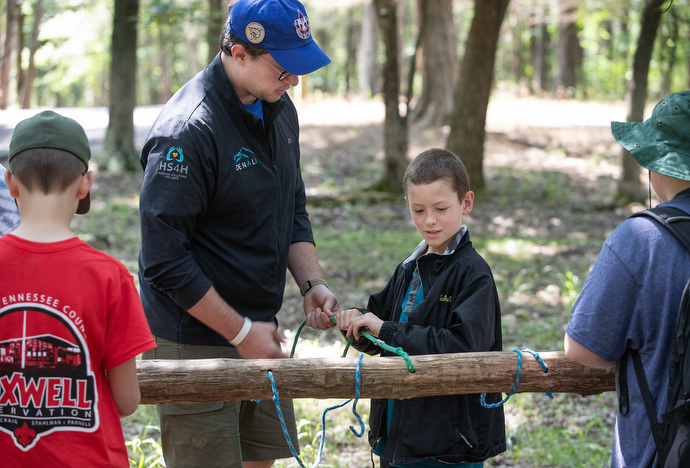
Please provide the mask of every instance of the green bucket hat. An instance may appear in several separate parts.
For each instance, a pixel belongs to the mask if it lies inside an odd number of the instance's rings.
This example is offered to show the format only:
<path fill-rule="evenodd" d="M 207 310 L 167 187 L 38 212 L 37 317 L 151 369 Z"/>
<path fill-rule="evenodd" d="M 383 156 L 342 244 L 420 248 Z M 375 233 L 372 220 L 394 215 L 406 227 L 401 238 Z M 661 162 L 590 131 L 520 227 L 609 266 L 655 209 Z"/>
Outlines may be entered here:
<path fill-rule="evenodd" d="M 612 133 L 617 142 L 624 148 L 629 151 L 641 166 L 657 173 L 674 178 L 684 180 L 690 180 L 690 91 L 684 91 L 667 96 L 656 105 L 650 119 L 644 122 L 611 122 Z"/>
<path fill-rule="evenodd" d="M 9 163 L 18 154 L 25 150 L 37 148 L 49 148 L 63 150 L 71 153 L 83 161 L 87 169 L 91 155 L 90 146 L 84 130 L 81 125 L 74 120 L 60 115 L 48 109 L 18 123 L 13 132 L 9 146 Z M 86 197 L 80 201 L 76 213 L 81 214 L 87 213 L 90 208 L 90 192 Z"/>

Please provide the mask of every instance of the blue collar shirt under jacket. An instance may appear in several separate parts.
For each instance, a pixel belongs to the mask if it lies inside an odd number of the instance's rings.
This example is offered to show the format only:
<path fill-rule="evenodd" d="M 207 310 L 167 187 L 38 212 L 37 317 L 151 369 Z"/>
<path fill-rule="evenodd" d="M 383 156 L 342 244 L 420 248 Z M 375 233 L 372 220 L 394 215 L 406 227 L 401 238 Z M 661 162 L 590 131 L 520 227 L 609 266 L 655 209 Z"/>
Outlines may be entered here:
<path fill-rule="evenodd" d="M 242 315 L 260 321 L 273 321 L 282 304 L 289 250 L 293 242 L 314 242 L 306 209 L 306 196 L 300 169 L 299 130 L 296 109 L 286 93 L 274 104 L 263 103 L 264 124 L 256 116 L 245 110 L 224 71 L 218 54 L 212 63 L 181 88 L 163 109 L 151 129 L 141 155 L 141 162 L 145 172 L 140 201 L 142 244 L 139 259 L 139 272 L 142 302 L 153 334 L 180 343 L 214 345 L 228 345 L 227 341 L 186 312 L 202 298 L 212 285 L 224 300 Z"/>

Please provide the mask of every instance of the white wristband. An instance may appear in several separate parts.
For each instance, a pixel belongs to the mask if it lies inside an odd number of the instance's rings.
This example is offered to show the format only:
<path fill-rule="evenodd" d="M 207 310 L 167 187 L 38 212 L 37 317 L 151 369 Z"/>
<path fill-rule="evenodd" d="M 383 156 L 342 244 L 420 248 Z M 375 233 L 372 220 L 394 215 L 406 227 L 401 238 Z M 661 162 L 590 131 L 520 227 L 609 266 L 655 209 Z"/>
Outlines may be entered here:
<path fill-rule="evenodd" d="M 244 317 L 244 324 L 242 328 L 235 338 L 229 341 L 231 345 L 236 346 L 240 344 L 248 334 L 250 330 L 252 325 L 252 321 L 248 317 Z"/>

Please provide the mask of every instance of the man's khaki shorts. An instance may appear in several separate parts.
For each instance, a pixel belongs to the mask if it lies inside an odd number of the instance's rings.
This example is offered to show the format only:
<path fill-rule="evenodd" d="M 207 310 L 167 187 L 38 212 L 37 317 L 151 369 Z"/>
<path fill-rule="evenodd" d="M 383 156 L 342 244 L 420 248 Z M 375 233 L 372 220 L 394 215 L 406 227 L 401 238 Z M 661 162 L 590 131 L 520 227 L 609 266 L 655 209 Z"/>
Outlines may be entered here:
<path fill-rule="evenodd" d="M 257 401 L 229 401 L 157 405 L 157 412 L 160 424 L 163 453 L 167 468 L 188 468 L 192 467 L 219 468 L 242 467 L 242 461 L 259 461 L 293 457 L 282 429 L 273 400 Z M 220 358 L 241 359 L 235 347 L 189 345 L 181 344 L 154 336 L 158 347 L 144 353 L 143 359 L 193 359 Z M 291 400 L 280 400 L 280 407 L 294 448 L 299 453 L 293 405 Z"/>

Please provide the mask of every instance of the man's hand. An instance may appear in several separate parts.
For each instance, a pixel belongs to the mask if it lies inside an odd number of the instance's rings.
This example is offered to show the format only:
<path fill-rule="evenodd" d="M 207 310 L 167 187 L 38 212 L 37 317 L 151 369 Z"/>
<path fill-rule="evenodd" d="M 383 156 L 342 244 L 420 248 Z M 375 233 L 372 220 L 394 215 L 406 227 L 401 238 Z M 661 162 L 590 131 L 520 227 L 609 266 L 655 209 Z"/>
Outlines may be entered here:
<path fill-rule="evenodd" d="M 304 298 L 304 308 L 306 325 L 312 328 L 320 330 L 325 330 L 334 327 L 335 323 L 331 321 L 329 317 L 334 317 L 340 312 L 338 298 L 324 285 L 317 285 L 310 289 L 306 294 Z"/>
<path fill-rule="evenodd" d="M 254 321 L 248 334 L 236 348 L 242 358 L 249 359 L 261 359 L 288 358 L 282 351 L 280 344 L 284 341 L 275 324 L 271 322 L 264 322 Z"/>

